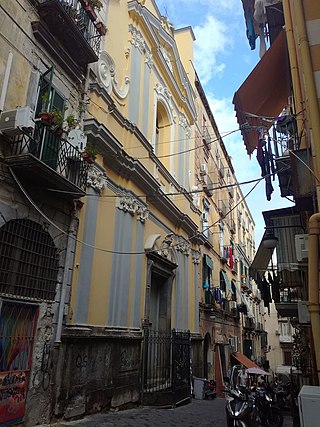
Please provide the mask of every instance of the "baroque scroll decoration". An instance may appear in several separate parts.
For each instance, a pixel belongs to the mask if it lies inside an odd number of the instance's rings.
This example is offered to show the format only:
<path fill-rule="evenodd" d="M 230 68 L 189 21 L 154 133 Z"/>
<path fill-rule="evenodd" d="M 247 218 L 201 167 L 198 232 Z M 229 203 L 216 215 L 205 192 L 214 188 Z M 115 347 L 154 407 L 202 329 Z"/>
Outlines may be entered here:
<path fill-rule="evenodd" d="M 125 76 L 124 80 L 124 84 L 122 88 L 118 88 L 118 82 L 115 75 L 115 64 L 112 58 L 107 52 L 103 51 L 100 56 L 97 67 L 98 68 L 97 72 L 99 81 L 105 88 L 108 94 L 111 96 L 112 90 L 118 98 L 123 99 L 127 97 L 129 91 L 130 81 L 129 77 Z"/>
<path fill-rule="evenodd" d="M 117 208 L 123 211 L 132 215 L 133 216 L 137 215 L 137 220 L 144 224 L 146 220 L 147 220 L 149 215 L 149 211 L 146 206 L 143 206 L 136 198 L 131 195 L 125 195 L 117 197 Z"/>
<path fill-rule="evenodd" d="M 104 189 L 106 185 L 106 175 L 100 170 L 96 167 L 92 165 L 88 170 L 87 182 L 87 186 L 89 186 L 99 193 L 100 194 Z"/>

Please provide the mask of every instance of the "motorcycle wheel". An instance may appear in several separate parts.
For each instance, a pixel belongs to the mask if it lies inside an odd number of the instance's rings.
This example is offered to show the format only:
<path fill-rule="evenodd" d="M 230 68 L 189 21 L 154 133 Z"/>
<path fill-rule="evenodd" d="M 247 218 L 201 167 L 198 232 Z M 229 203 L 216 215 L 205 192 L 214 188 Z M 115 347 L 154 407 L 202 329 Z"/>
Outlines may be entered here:
<path fill-rule="evenodd" d="M 267 424 L 268 427 L 282 427 L 283 423 L 283 416 L 281 412 L 276 410 L 273 410 L 271 415 L 268 417 Z"/>
<path fill-rule="evenodd" d="M 227 418 L 227 426 L 230 427 L 248 427 L 246 423 L 245 422 L 241 420 L 237 420 L 229 418 Z"/>

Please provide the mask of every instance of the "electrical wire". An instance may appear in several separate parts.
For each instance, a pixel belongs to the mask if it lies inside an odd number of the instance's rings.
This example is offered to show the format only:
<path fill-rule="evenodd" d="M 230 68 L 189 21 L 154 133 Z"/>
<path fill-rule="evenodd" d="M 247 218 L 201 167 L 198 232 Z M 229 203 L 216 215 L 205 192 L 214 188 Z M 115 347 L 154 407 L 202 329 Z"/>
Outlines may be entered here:
<path fill-rule="evenodd" d="M 91 248 L 98 251 L 104 252 L 109 254 L 122 255 L 145 255 L 149 253 L 158 253 L 158 249 L 154 250 L 137 252 L 126 252 L 116 251 L 110 250 L 93 245 L 76 238 L 65 231 L 52 221 L 37 205 L 32 199 L 27 192 L 13 171 L 11 167 L 8 168 L 14 180 L 18 186 L 21 191 L 29 202 L 44 219 L 63 234 L 74 240 L 78 243 Z M 224 218 L 232 211 L 242 202 L 246 199 L 264 177 L 262 177 L 240 201 L 231 209 L 225 214 Z M 187 239 L 184 240 L 189 241 L 195 238 L 202 235 L 203 231 L 199 231 Z M 219 219 L 205 229 L 206 230 L 210 229 L 219 223 L 222 219 Z M 179 243 L 170 246 L 171 249 L 179 245 Z"/>

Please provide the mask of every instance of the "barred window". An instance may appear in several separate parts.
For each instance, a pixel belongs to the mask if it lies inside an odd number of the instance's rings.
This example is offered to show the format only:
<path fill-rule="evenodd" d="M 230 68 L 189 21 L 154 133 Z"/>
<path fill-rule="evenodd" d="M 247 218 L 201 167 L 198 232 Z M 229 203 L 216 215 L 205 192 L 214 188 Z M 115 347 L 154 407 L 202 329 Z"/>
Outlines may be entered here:
<path fill-rule="evenodd" d="M 58 262 L 58 252 L 50 235 L 41 225 L 33 221 L 26 219 L 17 219 L 8 222 L 0 228 L 0 294 L 20 296 L 40 300 L 53 300 L 55 296 L 59 263 Z"/>

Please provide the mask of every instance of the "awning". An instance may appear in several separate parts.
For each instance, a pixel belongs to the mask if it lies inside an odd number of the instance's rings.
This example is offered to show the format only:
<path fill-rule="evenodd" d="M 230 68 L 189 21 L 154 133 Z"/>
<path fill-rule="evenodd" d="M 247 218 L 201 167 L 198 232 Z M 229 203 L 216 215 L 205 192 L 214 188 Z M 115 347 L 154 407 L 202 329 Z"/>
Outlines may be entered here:
<path fill-rule="evenodd" d="M 244 355 L 242 353 L 236 352 L 234 353 L 232 353 L 232 355 L 239 363 L 243 365 L 247 368 L 258 368 L 260 367 Z"/>
<path fill-rule="evenodd" d="M 269 249 L 263 244 L 263 240 L 266 236 L 266 231 L 265 231 L 258 248 L 252 263 L 250 267 L 250 273 L 254 278 L 255 276 L 254 272 L 259 272 L 263 273 L 268 270 L 267 269 L 271 259 L 274 250 L 273 249 Z"/>
<path fill-rule="evenodd" d="M 239 126 L 243 126 L 246 122 L 251 126 L 257 127 L 262 125 L 268 128 L 271 126 L 271 121 L 263 120 L 260 117 L 277 117 L 287 104 L 290 93 L 290 74 L 285 31 L 283 29 L 272 45 L 267 51 L 247 78 L 238 90 L 234 95 L 233 101 Z M 257 130 L 246 130 L 244 126 L 241 131 L 248 154 L 251 154 L 255 150 L 258 140 L 258 134 Z"/>
<path fill-rule="evenodd" d="M 233 294 L 233 290 L 230 282 L 225 272 L 226 271 L 221 270 L 220 273 L 221 274 L 224 281 L 226 285 L 231 293 L 232 294 Z"/>
<path fill-rule="evenodd" d="M 212 270 L 214 269 L 214 265 L 212 260 L 210 256 L 206 255 L 204 256 L 206 265 Z"/>

